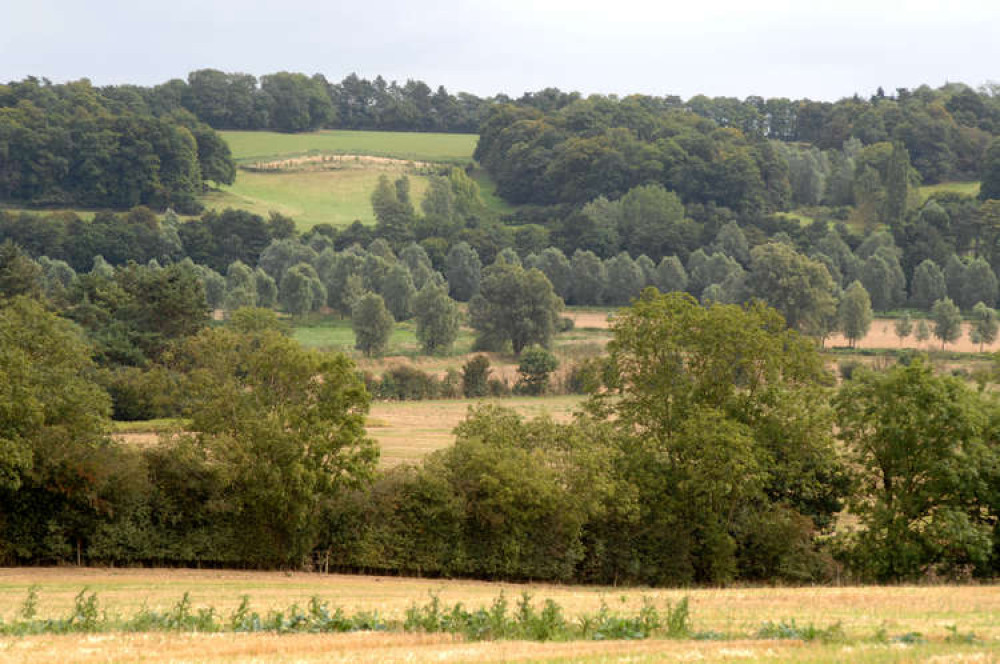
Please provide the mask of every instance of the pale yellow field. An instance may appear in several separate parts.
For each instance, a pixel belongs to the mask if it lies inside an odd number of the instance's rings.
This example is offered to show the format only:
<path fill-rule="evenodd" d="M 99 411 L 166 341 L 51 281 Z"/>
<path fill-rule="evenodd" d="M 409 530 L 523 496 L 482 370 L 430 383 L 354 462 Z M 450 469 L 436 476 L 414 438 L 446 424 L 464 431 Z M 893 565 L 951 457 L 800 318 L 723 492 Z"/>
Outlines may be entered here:
<path fill-rule="evenodd" d="M 168 570 L 33 569 L 0 569 L 0 618 L 12 620 L 30 585 L 38 585 L 40 616 L 63 616 L 69 611 L 75 594 L 85 586 L 98 593 L 103 610 L 128 616 L 144 604 L 160 611 L 173 605 L 184 592 L 190 592 L 194 608 L 212 606 L 228 616 L 243 594 L 250 595 L 252 608 L 259 611 L 306 603 L 313 594 L 348 611 L 377 609 L 389 619 L 400 619 L 408 605 L 424 603 L 433 591 L 446 603 L 461 601 L 471 608 L 488 605 L 502 591 L 513 600 L 526 590 L 539 602 L 550 597 L 561 605 L 570 619 L 597 609 L 603 600 L 613 609 L 635 610 L 645 596 L 661 606 L 689 597 L 693 630 L 752 636 L 764 621 L 788 621 L 825 628 L 840 621 L 848 642 L 828 644 L 762 640 L 605 642 L 537 643 L 463 643 L 446 636 L 388 634 L 304 635 L 113 634 L 8 638 L 0 640 L 0 662 L 218 662 L 411 661 L 415 662 L 584 661 L 883 661 L 995 662 L 1000 632 L 1000 586 L 929 587 L 756 588 L 668 590 L 532 585 L 294 573 Z M 879 645 L 870 639 L 881 628 L 891 637 L 918 631 L 930 642 L 925 646 Z M 952 625 L 962 634 L 974 632 L 979 642 L 969 645 L 944 643 Z"/>
<path fill-rule="evenodd" d="M 471 407 L 477 404 L 492 404 L 513 409 L 526 418 L 531 418 L 546 413 L 559 422 L 568 422 L 582 402 L 584 397 L 573 395 L 554 397 L 520 397 L 474 400 L 470 399 L 397 402 L 373 402 L 369 418 L 368 433 L 378 441 L 382 450 L 381 463 L 385 466 L 393 466 L 401 463 L 414 462 L 431 452 L 451 445 L 454 441 L 453 429 L 465 418 Z"/>
<path fill-rule="evenodd" d="M 927 341 L 918 341 L 914 335 L 918 320 L 914 320 L 914 333 L 901 340 L 895 335 L 893 319 L 875 318 L 872 323 L 868 333 L 865 337 L 857 342 L 856 347 L 861 349 L 910 348 L 922 350 L 941 350 L 941 342 L 932 336 Z M 970 353 L 979 351 L 979 345 L 971 342 L 969 338 L 970 323 L 963 323 L 961 336 L 958 340 L 952 343 L 945 344 L 944 350 Z M 848 342 L 842 335 L 836 334 L 827 339 L 826 345 L 830 347 L 837 346 L 847 346 Z M 982 352 L 995 352 L 1000 350 L 1000 338 L 992 344 L 985 344 Z M 928 328 L 933 332 L 933 324 L 927 320 Z"/>

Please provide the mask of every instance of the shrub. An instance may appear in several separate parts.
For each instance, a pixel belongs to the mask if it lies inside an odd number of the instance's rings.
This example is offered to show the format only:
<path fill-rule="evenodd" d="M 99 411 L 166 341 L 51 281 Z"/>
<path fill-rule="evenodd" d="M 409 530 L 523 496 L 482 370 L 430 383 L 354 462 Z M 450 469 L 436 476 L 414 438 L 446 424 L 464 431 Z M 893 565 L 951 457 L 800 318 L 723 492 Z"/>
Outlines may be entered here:
<path fill-rule="evenodd" d="M 463 365 L 462 376 L 462 389 L 463 393 L 466 398 L 473 398 L 486 396 L 489 391 L 489 375 L 491 371 L 489 359 L 483 355 L 477 355 L 469 360 Z"/>
<path fill-rule="evenodd" d="M 558 366 L 558 361 L 551 352 L 539 346 L 531 346 L 522 352 L 518 371 L 520 378 L 515 387 L 516 392 L 533 395 L 540 395 L 547 391 L 549 383 L 550 375 Z"/>

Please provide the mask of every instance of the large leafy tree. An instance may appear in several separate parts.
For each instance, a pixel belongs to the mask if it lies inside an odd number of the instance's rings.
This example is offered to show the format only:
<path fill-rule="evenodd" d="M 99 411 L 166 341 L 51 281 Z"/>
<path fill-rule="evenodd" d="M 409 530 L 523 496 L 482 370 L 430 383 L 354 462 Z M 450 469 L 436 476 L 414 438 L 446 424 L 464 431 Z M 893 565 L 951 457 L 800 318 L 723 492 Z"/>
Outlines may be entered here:
<path fill-rule="evenodd" d="M 482 264 L 478 255 L 472 247 L 466 242 L 459 242 L 451 247 L 447 256 L 445 271 L 451 295 L 458 301 L 468 301 L 478 292 L 481 279 Z"/>
<path fill-rule="evenodd" d="M 109 398 L 87 377 L 94 369 L 86 343 L 73 325 L 49 312 L 37 301 L 22 296 L 0 303 L 0 487 L 15 489 L 21 484 L 23 474 L 29 472 L 44 449 L 92 445 L 100 440 L 110 412 Z"/>
<path fill-rule="evenodd" d="M 519 265 L 498 261 L 484 270 L 479 294 L 470 300 L 469 307 L 470 322 L 479 334 L 477 342 L 482 348 L 501 349 L 509 343 L 516 354 L 531 343 L 548 347 L 555 332 L 558 313 L 562 307 L 562 302 L 555 294 L 551 284 L 542 272 L 536 269 L 525 270 Z"/>
<path fill-rule="evenodd" d="M 352 326 L 356 340 L 355 347 L 368 356 L 380 356 L 385 353 L 395 322 L 382 297 L 374 293 L 367 293 L 359 299 L 352 309 Z"/>
<path fill-rule="evenodd" d="M 424 353 L 432 355 L 448 352 L 457 337 L 461 321 L 461 312 L 457 303 L 449 297 L 445 286 L 429 282 L 417 293 L 414 302 L 416 325 L 416 335 Z"/>
<path fill-rule="evenodd" d="M 918 578 L 930 570 L 958 573 L 963 565 L 984 566 L 990 557 L 992 528 L 986 516 L 990 474 L 995 472 L 998 454 L 991 444 L 993 405 L 956 378 L 935 375 L 930 367 L 918 361 L 907 367 L 897 366 L 885 373 L 863 372 L 842 387 L 835 401 L 838 431 L 850 451 L 857 488 L 850 501 L 851 511 L 858 515 L 863 529 L 847 538 L 852 564 L 865 576 L 882 582 Z"/>
<path fill-rule="evenodd" d="M 190 339 L 179 351 L 176 365 L 188 375 L 186 387 L 194 432 L 189 440 L 222 474 L 226 485 L 227 513 L 232 520 L 234 543 L 238 557 L 255 565 L 300 564 L 319 540 L 322 510 L 344 489 L 361 486 L 372 478 L 378 456 L 377 445 L 365 435 L 364 420 L 369 398 L 350 361 L 341 355 L 320 354 L 302 348 L 297 342 L 269 328 L 256 333 L 241 333 L 228 329 L 209 329 Z"/>
<path fill-rule="evenodd" d="M 88 346 L 75 325 L 46 310 L 38 301 L 19 296 L 0 304 L 0 520 L 4 537 L 0 538 L 0 555 L 8 560 L 25 559 L 41 560 L 68 559 L 75 553 L 79 556 L 101 516 L 107 516 L 107 505 L 100 492 L 112 470 L 106 459 L 111 447 L 106 435 L 111 409 L 109 396 L 94 382 L 96 374 Z"/>
<path fill-rule="evenodd" d="M 953 303 L 951 299 L 946 297 L 933 305 L 931 312 L 931 318 L 933 322 L 933 335 L 941 341 L 942 350 L 946 343 L 955 342 L 961 335 L 961 328 L 962 318 L 959 308 Z"/>
<path fill-rule="evenodd" d="M 855 280 L 846 290 L 839 304 L 838 311 L 839 324 L 851 347 L 855 346 L 857 341 L 865 336 L 869 330 L 873 317 L 870 299 L 863 285 Z"/>
<path fill-rule="evenodd" d="M 633 305 L 616 315 L 604 378 L 606 389 L 593 395 L 588 412 L 611 423 L 622 450 L 622 478 L 637 492 L 638 520 L 618 533 L 631 541 L 631 563 L 641 570 L 637 576 L 647 582 L 723 581 L 738 574 L 766 574 L 765 568 L 795 559 L 793 541 L 831 523 L 844 488 L 831 434 L 831 411 L 823 406 L 822 389 L 826 374 L 814 345 L 786 327 L 778 312 L 759 303 L 744 307 L 716 304 L 704 308 L 688 295 L 677 293 L 662 295 L 648 288 Z M 775 556 L 766 562 L 751 551 L 765 540 L 777 547 Z M 780 524 L 798 524 L 773 540 Z"/>
<path fill-rule="evenodd" d="M 774 242 L 755 247 L 751 254 L 751 267 L 746 284 L 749 294 L 762 299 L 783 314 L 789 327 L 808 334 L 819 334 L 823 328 L 823 320 L 830 318 L 836 306 L 834 295 L 834 284 L 829 272 L 824 265 L 801 254 L 783 243 Z"/>
<path fill-rule="evenodd" d="M 981 182 L 979 196 L 980 200 L 1000 200 L 1000 139 L 994 138 L 985 154 L 981 175 Z"/>

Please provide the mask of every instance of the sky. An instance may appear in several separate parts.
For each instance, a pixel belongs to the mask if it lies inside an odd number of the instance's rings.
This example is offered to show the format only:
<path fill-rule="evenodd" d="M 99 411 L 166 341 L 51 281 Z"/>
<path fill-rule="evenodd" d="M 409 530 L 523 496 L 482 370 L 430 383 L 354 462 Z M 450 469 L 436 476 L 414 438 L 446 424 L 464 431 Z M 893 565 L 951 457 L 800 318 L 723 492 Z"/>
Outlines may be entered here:
<path fill-rule="evenodd" d="M 897 88 L 963 82 L 975 87 L 1000 78 L 1000 40 L 993 35 L 1000 26 L 1000 3 L 995 0 L 832 0 L 659 0 L 495 0 L 491 2 L 424 0 L 169 0 L 0 0 L 0 82 L 32 75 L 60 82 L 88 77 L 96 85 L 127 83 L 151 86 L 205 67 L 261 75 L 278 71 L 321 73 L 334 82 L 353 72 L 363 77 L 402 81 L 409 79 L 484 96 L 503 92 L 512 96 L 548 87 L 588 94 L 626 94 L 790 97 L 833 101 L 856 93 L 869 97 L 880 85 L 890 94 Z"/>

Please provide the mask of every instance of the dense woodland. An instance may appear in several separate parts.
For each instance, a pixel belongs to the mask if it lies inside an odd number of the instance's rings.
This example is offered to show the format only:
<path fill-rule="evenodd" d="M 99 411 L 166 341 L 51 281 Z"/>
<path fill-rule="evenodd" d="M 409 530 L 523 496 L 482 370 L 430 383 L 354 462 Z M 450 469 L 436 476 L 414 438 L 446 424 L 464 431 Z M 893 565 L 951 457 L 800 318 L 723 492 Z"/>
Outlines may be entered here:
<path fill-rule="evenodd" d="M 1000 255 L 1000 144 L 993 139 L 995 96 L 956 85 L 824 104 L 762 100 L 581 97 L 550 90 L 516 100 L 424 95 L 420 86 L 278 74 L 260 79 L 205 70 L 151 89 L 26 81 L 0 87 L 0 196 L 7 201 L 116 208 L 84 221 L 74 212 L 0 212 L 0 560 L 6 564 L 66 562 L 328 568 L 491 578 L 659 584 L 992 577 L 1000 565 L 1000 410 L 990 391 L 935 372 L 915 353 L 883 371 L 857 370 L 837 387 L 819 349 L 833 331 L 863 338 L 874 312 L 909 309 L 930 317 L 942 345 L 955 340 L 965 310 L 981 343 L 996 339 Z M 522 420 L 504 409 L 480 408 L 458 428 L 456 444 L 413 467 L 379 471 L 377 446 L 363 431 L 370 393 L 405 399 L 337 354 L 304 350 L 287 335 L 287 320 L 317 311 L 351 318 L 360 352 L 381 355 L 395 321 L 413 319 L 424 353 L 448 354 L 463 320 L 476 331 L 476 348 L 519 355 L 526 393 L 543 393 L 563 304 L 620 306 L 607 356 L 574 367 L 576 389 L 589 393 L 584 413 L 572 424 Z M 465 169 L 442 167 L 418 202 L 406 177 L 381 179 L 371 197 L 377 224 L 297 231 L 294 219 L 224 209 L 182 221 L 206 181 L 231 182 L 234 164 L 212 127 L 303 129 L 327 126 L 481 132 L 476 157 L 516 209 L 506 216 L 489 210 Z M 120 444 L 107 436 L 111 419 L 173 418 L 185 426 L 148 448 Z M 481 396 L 489 391 L 482 357 L 472 359 L 435 394 Z M 944 191 L 920 197 L 917 184 L 979 175 L 980 197 Z M 452 102 L 465 109 L 453 126 L 438 112 Z M 851 528 L 834 528 L 844 508 L 853 515 Z M 781 212 L 807 210 L 812 224 Z M 211 310 L 225 311 L 225 321 L 209 323 Z"/>

